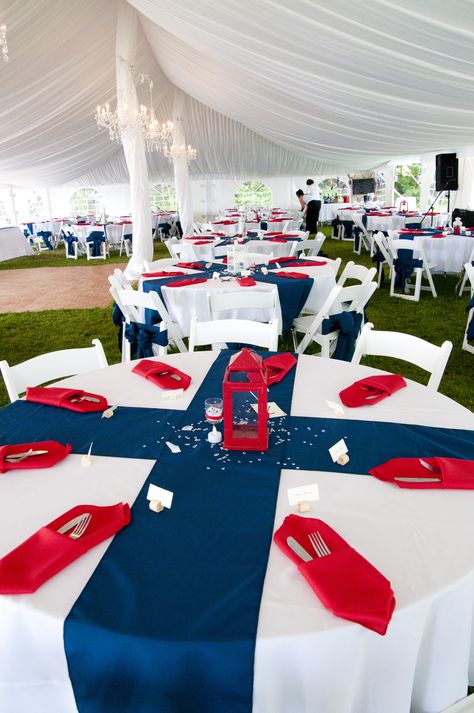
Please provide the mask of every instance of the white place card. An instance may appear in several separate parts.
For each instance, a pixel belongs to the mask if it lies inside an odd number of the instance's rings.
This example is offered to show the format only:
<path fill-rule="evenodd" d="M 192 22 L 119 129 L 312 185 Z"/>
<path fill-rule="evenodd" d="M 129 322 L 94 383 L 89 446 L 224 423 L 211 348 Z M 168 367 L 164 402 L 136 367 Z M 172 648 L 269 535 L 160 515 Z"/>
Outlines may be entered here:
<path fill-rule="evenodd" d="M 301 502 L 310 502 L 319 500 L 319 488 L 317 483 L 312 483 L 301 486 L 290 488 L 287 489 L 288 500 L 290 505 L 296 505 Z"/>
<path fill-rule="evenodd" d="M 328 449 L 331 456 L 333 462 L 337 462 L 340 457 L 348 453 L 348 449 L 344 439 L 341 439 L 331 447 Z"/>
<path fill-rule="evenodd" d="M 267 402 L 268 418 L 274 418 L 279 417 L 286 416 L 286 413 L 274 402 Z M 257 414 L 258 412 L 258 404 L 254 402 L 251 406 Z"/>
<path fill-rule="evenodd" d="M 147 499 L 150 501 L 154 500 L 161 501 L 164 507 L 171 508 L 173 497 L 173 492 L 152 484 L 150 483 L 147 495 Z"/>

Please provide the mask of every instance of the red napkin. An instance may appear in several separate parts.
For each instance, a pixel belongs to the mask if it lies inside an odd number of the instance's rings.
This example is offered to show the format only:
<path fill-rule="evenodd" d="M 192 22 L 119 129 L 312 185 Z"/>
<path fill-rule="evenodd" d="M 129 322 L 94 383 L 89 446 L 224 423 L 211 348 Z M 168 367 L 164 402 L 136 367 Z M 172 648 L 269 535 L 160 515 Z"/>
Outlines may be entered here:
<path fill-rule="evenodd" d="M 438 215 L 441 213 L 437 212 L 426 212 L 422 214 L 425 216 L 433 216 Z"/>
<path fill-rule="evenodd" d="M 403 488 L 421 489 L 436 488 L 459 489 L 474 489 L 474 460 L 468 460 L 438 457 L 421 458 L 396 458 L 374 467 L 369 470 L 370 474 L 381 480 L 395 484 Z M 399 477 L 421 479 L 429 479 L 425 482 L 407 482 L 394 479 Z M 429 482 L 435 478 L 440 478 L 439 482 Z M 426 463 L 429 467 L 424 466 L 422 461 Z"/>
<path fill-rule="evenodd" d="M 349 407 L 356 407 L 375 404 L 399 390 L 407 385 L 402 376 L 394 374 L 392 375 L 378 375 L 367 377 L 357 381 L 339 393 L 342 402 Z"/>
<path fill-rule="evenodd" d="M 276 237 L 272 237 L 268 239 L 268 241 L 273 242 L 281 243 L 285 243 L 288 241 L 284 238 Z"/>
<path fill-rule="evenodd" d="M 210 239 L 205 240 L 201 240 L 194 242 L 195 247 L 196 246 L 201 245 L 208 245 L 213 244 L 214 240 L 212 238 Z"/>
<path fill-rule="evenodd" d="M 152 382 L 160 388 L 170 390 L 181 389 L 186 390 L 189 386 L 191 382 L 191 377 L 176 368 L 165 363 L 144 359 L 132 368 L 132 372 L 137 374 Z"/>
<path fill-rule="evenodd" d="M 269 260 L 269 264 L 278 263 L 293 262 L 297 260 L 297 258 L 293 256 L 283 256 L 280 258 L 273 258 Z"/>
<path fill-rule="evenodd" d="M 203 236 L 196 236 L 194 237 L 186 237 L 185 240 L 188 241 L 200 241 L 195 244 L 201 244 L 210 241 L 214 242 L 212 237 L 207 238 L 203 238 Z"/>
<path fill-rule="evenodd" d="M 15 469 L 26 469 L 47 468 L 54 465 L 63 459 L 71 452 L 72 448 L 70 444 L 63 445 L 56 441 L 45 441 L 43 442 L 34 442 L 11 445 L 0 446 L 0 474 Z M 5 460 L 6 456 L 11 456 L 31 450 L 35 451 L 45 450 L 47 453 L 34 456 L 29 456 L 20 462 L 16 463 L 9 462 Z"/>
<path fill-rule="evenodd" d="M 64 513 L 47 525 L 42 527 L 30 537 L 0 560 L 0 594 L 21 594 L 34 592 L 44 583 L 90 549 L 116 533 L 130 522 L 130 509 L 127 503 L 118 503 L 112 506 L 78 505 Z M 77 539 L 70 538 L 69 533 L 61 534 L 56 531 L 74 518 L 84 513 L 90 513 L 92 518 L 83 535 Z"/>
<path fill-rule="evenodd" d="M 181 271 L 159 271 L 157 272 L 147 273 L 143 273 L 142 276 L 144 278 L 154 278 L 169 277 L 185 275 L 187 273 L 185 273 Z"/>
<path fill-rule="evenodd" d="M 51 406 L 59 407 L 78 412 L 87 413 L 103 411 L 108 408 L 108 403 L 104 396 L 87 392 L 77 389 L 72 389 L 56 387 L 28 387 L 26 393 L 26 400 Z M 90 398 L 99 400 L 91 402 Z"/>
<path fill-rule="evenodd" d="M 242 278 L 237 278 L 237 281 L 239 285 L 243 287 L 256 285 L 256 281 L 253 278 L 249 277 L 240 277 Z"/>
<path fill-rule="evenodd" d="M 307 274 L 288 271 L 284 272 L 283 271 L 279 271 L 277 272 L 273 272 L 273 274 L 277 276 L 282 277 L 293 279 L 305 279 L 309 277 Z"/>
<path fill-rule="evenodd" d="M 199 284 L 207 281 L 207 278 L 199 278 L 196 277 L 172 282 L 167 284 L 166 287 L 172 288 L 181 287 Z"/>
<path fill-rule="evenodd" d="M 202 270 L 203 268 L 202 264 L 198 262 L 177 262 L 175 266 L 177 267 L 191 269 L 195 269 Z"/>
<path fill-rule="evenodd" d="M 440 233 L 434 233 L 436 234 L 431 234 L 431 237 L 434 238 L 442 238 L 447 237 Z"/>
<path fill-rule="evenodd" d="M 282 231 L 279 231 L 275 232 L 267 232 L 265 233 L 265 237 L 276 236 L 281 236 L 284 234 L 280 232 Z"/>
<path fill-rule="evenodd" d="M 399 230 L 400 233 L 405 233 L 417 235 L 426 235 L 430 234 L 421 229 L 414 229 L 404 228 Z"/>
<path fill-rule="evenodd" d="M 296 565 L 325 607 L 329 609 L 337 616 L 355 622 L 380 634 L 385 634 L 395 606 L 395 597 L 389 581 L 330 527 L 321 520 L 293 515 L 289 515 L 274 536 L 274 540 L 279 547 Z M 318 532 L 332 553 L 322 557 L 317 556 L 309 539 L 309 534 Z M 305 562 L 287 545 L 287 539 L 290 535 L 315 559 Z"/>
<path fill-rule="evenodd" d="M 290 352 L 280 353 L 264 360 L 264 364 L 267 370 L 267 384 L 269 386 L 275 383 L 279 383 L 296 364 L 297 360 Z"/>

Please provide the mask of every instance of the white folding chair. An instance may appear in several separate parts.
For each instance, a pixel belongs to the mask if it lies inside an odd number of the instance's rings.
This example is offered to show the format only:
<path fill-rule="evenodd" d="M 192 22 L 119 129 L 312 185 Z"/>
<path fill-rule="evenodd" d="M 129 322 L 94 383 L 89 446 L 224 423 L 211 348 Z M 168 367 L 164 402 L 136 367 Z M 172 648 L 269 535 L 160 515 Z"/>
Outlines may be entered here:
<path fill-rule="evenodd" d="M 51 221 L 52 231 L 52 235 L 50 240 L 56 249 L 62 238 L 62 233 L 63 221 Z"/>
<path fill-rule="evenodd" d="M 474 694 L 471 694 L 444 709 L 439 713 L 474 713 Z"/>
<path fill-rule="evenodd" d="M 173 342 L 180 352 L 188 352 L 183 340 L 183 333 L 179 325 L 172 321 L 168 312 L 162 300 L 157 292 L 152 292 L 146 293 L 132 289 L 124 288 L 118 289 L 112 286 L 109 290 L 114 300 L 125 317 L 125 323 L 128 324 L 132 322 L 139 323 L 143 323 L 144 319 L 143 314 L 145 309 L 150 309 L 155 311 L 161 316 L 160 331 L 168 330 L 168 343 Z M 123 335 L 122 344 L 122 362 L 131 360 L 131 351 L 130 344 L 127 339 Z M 153 351 L 158 354 L 166 353 L 168 348 L 154 345 Z"/>
<path fill-rule="evenodd" d="M 86 244 L 85 242 L 87 260 L 94 260 L 101 259 L 105 260 L 109 255 L 107 238 L 104 230 L 104 240 L 100 246 L 100 254 L 96 256 L 92 255 L 92 242 L 89 242 L 88 238 L 86 238 Z M 95 232 L 94 230 L 90 232 Z"/>
<path fill-rule="evenodd" d="M 459 296 L 461 296 L 466 288 L 468 290 L 473 289 L 467 284 L 469 279 L 468 277 L 467 270 L 465 270 L 464 275 L 460 283 Z M 467 264 L 471 264 L 474 260 L 474 238 L 473 240 L 473 244 L 471 252 Z M 456 285 L 456 291 L 458 286 Z M 466 267 L 464 264 L 464 268 Z"/>
<path fill-rule="evenodd" d="M 245 343 L 267 348 L 272 351 L 277 351 L 278 345 L 278 323 L 277 310 L 279 314 L 278 293 L 276 289 L 265 291 L 252 290 L 226 293 L 208 293 L 209 313 L 212 319 L 208 321 L 200 321 L 194 316 L 191 323 L 189 342 L 189 351 L 192 352 L 196 346 L 211 345 L 212 349 L 224 348 L 227 342 Z M 251 318 L 242 318 L 240 314 L 250 312 Z"/>
<path fill-rule="evenodd" d="M 300 258 L 307 257 L 316 257 L 319 253 L 325 241 L 326 237 L 324 233 L 318 232 L 314 239 L 306 239 L 296 242 L 295 252 Z"/>
<path fill-rule="evenodd" d="M 126 277 L 124 272 L 118 268 L 116 268 L 113 274 L 108 276 L 108 280 L 111 286 L 117 289 L 134 289 L 130 283 Z"/>
<path fill-rule="evenodd" d="M 185 242 L 181 240 L 176 240 L 170 239 L 164 242 L 171 256 L 174 260 L 189 261 L 194 261 L 198 260 L 198 258 L 192 244 Z"/>
<path fill-rule="evenodd" d="M 355 229 L 360 231 L 359 236 L 359 242 L 358 249 L 356 249 L 355 234 L 354 235 L 354 252 L 360 255 L 362 250 L 362 245 L 366 248 L 371 257 L 374 250 L 374 241 L 372 232 L 369 232 L 363 223 L 362 217 L 363 216 L 355 213 L 354 212 L 353 219 Z"/>
<path fill-rule="evenodd" d="M 346 311 L 352 311 L 363 314 L 366 305 L 377 288 L 377 284 L 373 282 L 366 285 L 355 285 L 347 287 L 334 286 L 319 311 L 316 315 L 300 316 L 294 320 L 292 330 L 294 349 L 299 353 L 304 353 L 312 341 L 320 346 L 320 356 L 329 358 L 335 349 L 339 333 L 338 329 L 326 334 L 322 333 L 323 321 L 333 315 Z M 297 333 L 304 335 L 298 345 L 297 339 Z"/>
<path fill-rule="evenodd" d="M 362 265 L 356 265 L 353 261 L 349 261 L 344 268 L 337 282 L 338 285 L 342 287 L 348 279 L 359 281 L 362 284 L 368 284 L 373 281 L 377 270 L 375 267 L 371 268 L 370 269 Z"/>
<path fill-rule="evenodd" d="M 468 327 L 470 323 L 471 319 L 474 319 L 474 308 L 469 310 L 467 320 L 462 346 L 462 349 L 470 353 L 474 353 L 474 346 L 470 345 L 468 341 L 467 335 Z M 466 278 L 469 281 L 471 298 L 474 297 L 474 266 L 469 262 L 464 265 L 465 270 Z"/>
<path fill-rule="evenodd" d="M 431 290 L 433 297 L 437 297 L 436 291 L 431 273 L 431 269 L 436 265 L 428 262 L 425 255 L 422 240 L 414 239 L 415 240 L 398 239 L 390 241 L 390 247 L 394 262 L 399 256 L 399 251 L 411 251 L 413 259 L 420 260 L 421 266 L 412 268 L 415 276 L 415 284 L 406 279 L 404 292 L 395 292 L 395 282 L 397 277 L 395 267 L 392 271 L 390 289 L 390 296 L 398 297 L 406 300 L 419 302 L 421 290 Z M 422 285 L 422 279 L 424 275 L 428 282 L 428 286 Z M 409 294 L 410 289 L 413 290 L 413 294 Z"/>
<path fill-rule="evenodd" d="M 414 364 L 431 373 L 427 388 L 437 391 L 453 346 L 452 342 L 446 341 L 439 347 L 416 336 L 400 332 L 384 331 L 374 331 L 372 323 L 368 322 L 364 326 L 357 341 L 352 363 L 358 364 L 364 355 L 385 356 L 403 360 Z"/>
<path fill-rule="evenodd" d="M 145 260 L 143 262 L 143 272 L 148 273 L 154 272 L 162 270 L 162 268 L 167 267 L 173 266 L 175 262 L 175 259 L 170 257 L 171 258 L 163 258 L 156 260 L 152 262 L 149 262 Z"/>
<path fill-rule="evenodd" d="M 32 387 L 63 378 L 106 367 L 108 363 L 100 340 L 92 339 L 93 347 L 61 350 L 48 353 L 34 357 L 11 367 L 6 360 L 0 362 L 0 368 L 11 403 L 20 398 L 20 394 L 26 391 L 26 387 Z"/>
<path fill-rule="evenodd" d="M 392 253 L 390 249 L 388 240 L 382 232 L 379 232 L 373 235 L 374 244 L 379 250 L 383 257 L 383 261 L 380 261 L 378 267 L 378 274 L 377 281 L 380 288 L 384 262 L 387 263 L 389 267 L 389 277 L 391 278 L 393 271 L 393 257 Z"/>

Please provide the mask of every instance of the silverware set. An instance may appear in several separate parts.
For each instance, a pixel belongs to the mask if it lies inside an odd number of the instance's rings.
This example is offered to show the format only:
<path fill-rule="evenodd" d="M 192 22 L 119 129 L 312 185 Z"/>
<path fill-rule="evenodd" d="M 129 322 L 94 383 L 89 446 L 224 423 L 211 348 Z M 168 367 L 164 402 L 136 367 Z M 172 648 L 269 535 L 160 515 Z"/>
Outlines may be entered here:
<path fill-rule="evenodd" d="M 308 538 L 317 557 L 319 558 L 330 555 L 331 551 L 319 532 L 317 531 L 308 535 Z M 288 537 L 287 542 L 288 546 L 304 561 L 307 562 L 315 558 L 308 553 L 304 547 L 292 537 Z"/>
<path fill-rule="evenodd" d="M 24 452 L 7 455 L 4 460 L 10 463 L 17 463 L 21 462 L 27 458 L 34 456 L 43 455 L 49 452 L 46 450 L 35 450 L 29 449 L 28 451 Z"/>
<path fill-rule="evenodd" d="M 64 534 L 68 533 L 68 537 L 72 539 L 79 539 L 83 535 L 91 521 L 92 515 L 88 512 L 80 514 L 82 515 L 77 516 L 61 527 L 56 531 L 60 534 Z"/>

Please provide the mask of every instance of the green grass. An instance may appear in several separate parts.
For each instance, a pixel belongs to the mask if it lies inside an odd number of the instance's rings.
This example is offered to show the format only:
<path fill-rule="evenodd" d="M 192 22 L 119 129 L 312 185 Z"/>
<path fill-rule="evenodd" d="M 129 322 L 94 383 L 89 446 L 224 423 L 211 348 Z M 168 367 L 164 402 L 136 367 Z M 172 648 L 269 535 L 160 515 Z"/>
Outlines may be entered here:
<path fill-rule="evenodd" d="M 434 300 L 428 293 L 423 293 L 419 303 L 389 297 L 388 279 L 384 287 L 376 291 L 368 307 L 368 317 L 378 329 L 401 331 L 417 335 L 439 345 L 447 338 L 453 342 L 453 350 L 439 390 L 469 408 L 474 409 L 474 356 L 461 349 L 466 320 L 465 308 L 467 301 L 467 292 L 463 298 L 456 297 L 454 290 L 457 276 L 434 276 L 439 298 Z M 104 309 L 53 310 L 36 313 L 12 313 L 0 315 L 1 358 L 15 364 L 40 353 L 59 349 L 90 345 L 91 338 L 98 337 L 102 342 L 110 364 L 120 360 L 117 344 L 117 332 L 111 322 L 111 306 Z M 0 269 L 44 266 L 85 265 L 98 264 L 82 259 L 77 261 L 67 260 L 61 254 L 44 252 L 38 256 L 20 258 L 0 264 Z M 427 384 L 427 373 L 408 364 L 389 359 L 375 358 L 366 358 L 363 363 L 401 374 Z M 332 258 L 341 257 L 343 266 L 349 259 L 367 266 L 373 266 L 366 252 L 361 256 L 354 255 L 351 243 L 332 240 L 328 238 L 322 250 Z M 166 256 L 166 247 L 158 244 L 155 248 L 155 258 Z M 2 383 L 0 387 L 0 405 L 6 405 L 8 399 Z M 288 339 L 281 342 L 281 348 L 291 351 L 293 343 Z M 126 258 L 121 259 L 114 255 L 108 262 L 125 262 Z"/>

